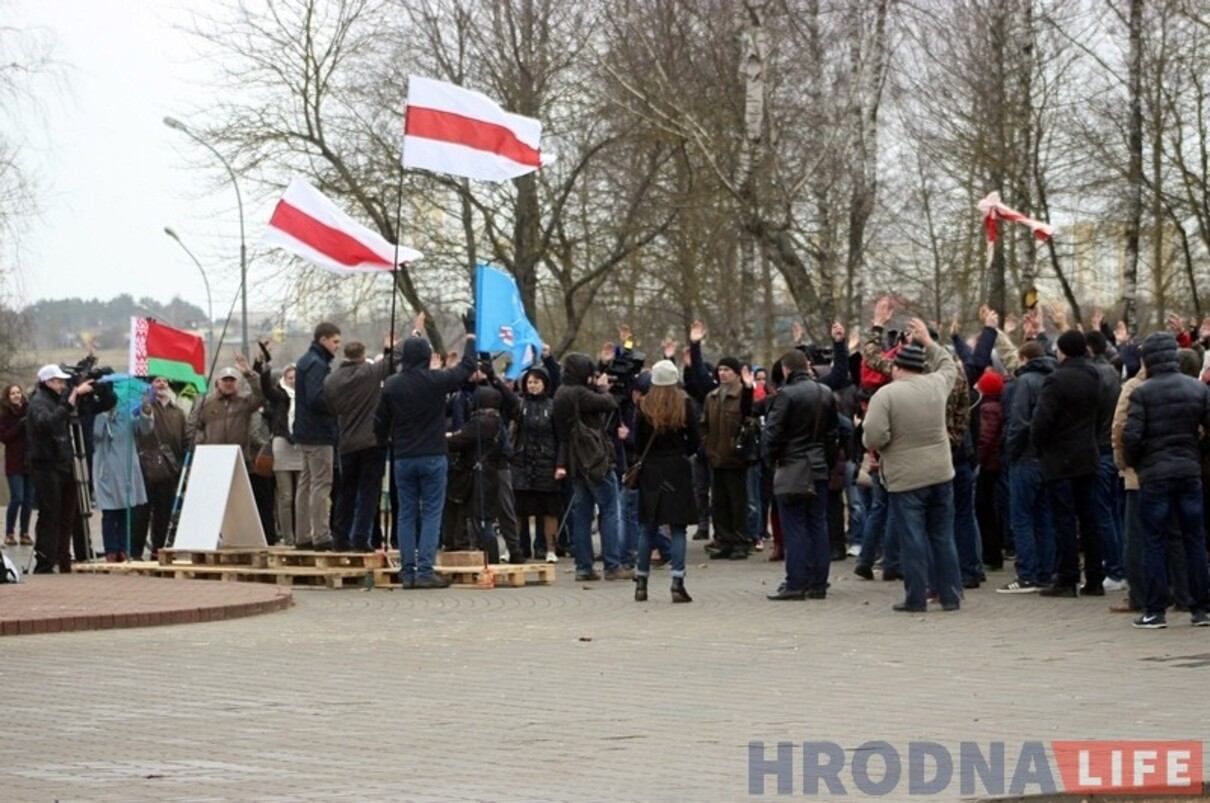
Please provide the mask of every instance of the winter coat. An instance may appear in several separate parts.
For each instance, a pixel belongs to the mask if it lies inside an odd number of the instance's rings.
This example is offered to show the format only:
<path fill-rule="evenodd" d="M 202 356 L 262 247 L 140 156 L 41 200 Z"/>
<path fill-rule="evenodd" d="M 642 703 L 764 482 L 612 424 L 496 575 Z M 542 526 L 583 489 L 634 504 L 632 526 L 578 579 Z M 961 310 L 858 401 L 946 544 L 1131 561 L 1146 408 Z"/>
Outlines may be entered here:
<path fill-rule="evenodd" d="M 92 467 L 93 488 L 97 507 L 102 510 L 122 510 L 147 503 L 147 496 L 135 438 L 149 435 L 154 429 L 154 416 L 139 413 L 133 416 L 121 410 L 115 409 L 97 416 L 94 423 L 94 451 Z"/>
<path fill-rule="evenodd" d="M 736 438 L 745 419 L 752 415 L 753 389 L 737 381 L 730 386 L 720 385 L 708 394 L 702 407 L 701 426 L 706 454 L 711 468 L 728 469 L 743 469 L 747 464 L 743 456 L 735 450 Z"/>
<path fill-rule="evenodd" d="M 534 397 L 527 394 L 520 402 L 519 414 L 514 424 L 512 467 L 513 491 L 556 493 L 561 489 L 554 477 L 558 452 L 558 442 L 554 422 L 554 401 L 547 395 Z M 546 373 L 541 368 L 532 371 Z"/>
<path fill-rule="evenodd" d="M 6 402 L 0 409 L 0 440 L 5 444 L 5 476 L 22 475 L 28 473 L 26 462 L 26 427 L 25 420 L 29 407 L 28 402 L 15 409 Z"/>
<path fill-rule="evenodd" d="M 553 411 L 558 447 L 556 465 L 567 470 L 569 478 L 578 476 L 578 469 L 570 458 L 569 443 L 578 408 L 580 420 L 588 426 L 603 430 L 611 420 L 616 423 L 617 402 L 610 394 L 599 392 L 589 385 L 594 369 L 591 358 L 579 353 L 572 353 L 566 358 L 563 368 L 562 383 L 555 393 Z"/>
<path fill-rule="evenodd" d="M 692 469 L 690 458 L 701 446 L 696 414 L 696 406 L 686 394 L 685 399 L 685 425 L 678 430 L 666 431 L 657 434 L 646 416 L 641 411 L 636 415 L 635 436 L 640 457 L 647 448 L 639 478 L 639 521 L 645 525 L 669 525 L 675 527 L 685 527 L 698 522 L 699 516 L 693 489 Z"/>
<path fill-rule="evenodd" d="M 1114 413 L 1121 390 L 1121 379 L 1119 373 L 1103 355 L 1092 359 L 1092 364 L 1097 370 L 1101 383 L 1099 399 L 1097 438 L 1098 450 L 1105 451 L 1112 448 L 1112 421 Z"/>
<path fill-rule="evenodd" d="M 1179 372 L 1174 338 L 1165 332 L 1147 337 L 1143 344 L 1142 353 L 1149 378 L 1133 390 L 1123 435 L 1126 463 L 1137 470 L 1140 485 L 1171 479 L 1199 478 L 1201 474 L 1200 427 L 1210 431 L 1210 388 L 1195 379 Z"/>
<path fill-rule="evenodd" d="M 838 418 L 834 395 L 829 388 L 811 378 L 809 374 L 800 371 L 791 374 L 782 388 L 773 398 L 766 417 L 764 432 L 764 449 L 766 462 L 774 469 L 805 461 L 810 463 L 811 475 L 815 481 L 828 479 L 838 453 Z"/>
<path fill-rule="evenodd" d="M 461 362 L 450 370 L 430 370 L 431 346 L 420 337 L 409 337 L 404 343 L 400 371 L 386 380 L 375 416 L 374 432 L 379 443 L 392 443 L 393 459 L 447 455 L 445 418 L 446 396 L 455 391 L 471 376 L 476 366 L 475 340 L 468 337 Z"/>
<path fill-rule="evenodd" d="M 1006 407 L 1007 419 L 1004 425 L 1007 456 L 1012 464 L 1038 459 L 1038 453 L 1030 438 L 1030 426 L 1044 380 L 1055 370 L 1057 363 L 1052 357 L 1033 358 L 1018 369 L 1017 375 L 1012 384 L 1011 403 Z"/>
<path fill-rule="evenodd" d="M 1135 376 L 1130 378 L 1123 384 L 1115 410 L 1112 426 L 1112 440 L 1115 464 L 1118 468 L 1126 491 L 1138 491 L 1140 486 L 1137 472 L 1129 466 L 1126 459 L 1123 438 L 1129 410 L 1129 403 L 1135 389 L 1147 379 L 1146 369 L 1142 368 Z"/>
<path fill-rule="evenodd" d="M 499 470 L 509 467 L 501 451 L 499 439 L 501 420 L 499 411 L 494 409 L 481 409 L 474 412 L 461 430 L 448 436 L 447 442 L 452 460 L 452 470 L 449 485 L 453 488 L 463 489 L 463 494 L 456 494 L 451 498 L 468 505 L 472 516 L 481 520 L 495 520 L 499 514 Z"/>
<path fill-rule="evenodd" d="M 152 429 L 137 436 L 137 445 L 141 451 L 155 450 L 162 444 L 173 457 L 178 467 L 182 466 L 186 449 L 186 433 L 187 425 L 185 413 L 171 400 L 166 403 L 161 403 L 157 400 L 152 403 L 152 413 L 153 425 Z"/>
<path fill-rule="evenodd" d="M 905 492 L 951 481 L 955 474 L 946 417 L 947 404 L 959 373 L 953 358 L 934 343 L 928 346 L 928 361 L 936 369 L 927 374 L 910 374 L 879 389 L 871 399 L 864 425 L 863 445 L 879 452 L 882 477 L 888 492 Z"/>
<path fill-rule="evenodd" d="M 339 434 L 338 422 L 325 393 L 325 381 L 329 374 L 333 355 L 316 340 L 297 363 L 295 383 L 295 416 L 292 431 L 294 442 L 301 445 L 336 445 Z"/>
<path fill-rule="evenodd" d="M 31 470 L 48 469 L 68 473 L 72 471 L 73 454 L 69 426 L 72 407 L 68 402 L 69 390 L 59 394 L 40 382 L 32 395 L 26 412 L 26 452 L 27 462 Z"/>
<path fill-rule="evenodd" d="M 273 437 L 283 437 L 292 442 L 293 438 L 291 431 L 289 414 L 292 400 L 288 392 L 281 384 L 281 379 L 274 380 L 270 366 L 266 365 L 262 369 L 260 375 L 260 384 L 265 406 L 265 412 L 268 419 L 271 433 Z"/>
<path fill-rule="evenodd" d="M 244 454 L 247 463 L 255 461 L 257 450 L 251 443 L 250 430 L 253 417 L 264 401 L 257 375 L 250 371 L 244 376 L 251 388 L 251 393 L 225 395 L 214 389 L 192 408 L 187 427 L 187 438 L 194 446 L 231 444 L 239 446 Z"/>
<path fill-rule="evenodd" d="M 365 361 L 344 361 L 328 375 L 324 382 L 324 390 L 328 406 L 337 419 L 339 430 L 339 452 L 344 455 L 375 447 L 378 443 L 374 433 L 374 419 L 381 394 L 382 384 L 387 375 L 388 361 L 384 359 L 376 362 Z"/>
<path fill-rule="evenodd" d="M 1100 461 L 1097 434 L 1101 425 L 1101 417 L 1108 414 L 1111 423 L 1112 407 L 1107 412 L 1102 404 L 1104 387 L 1100 373 L 1087 357 L 1067 357 L 1043 382 L 1030 425 L 1030 437 L 1038 453 L 1044 480 L 1067 479 L 1094 475 L 1099 471 Z"/>
<path fill-rule="evenodd" d="M 989 472 L 1000 472 L 1001 445 L 1003 430 L 1003 409 L 1000 397 L 984 396 L 979 406 L 978 464 L 982 470 Z"/>

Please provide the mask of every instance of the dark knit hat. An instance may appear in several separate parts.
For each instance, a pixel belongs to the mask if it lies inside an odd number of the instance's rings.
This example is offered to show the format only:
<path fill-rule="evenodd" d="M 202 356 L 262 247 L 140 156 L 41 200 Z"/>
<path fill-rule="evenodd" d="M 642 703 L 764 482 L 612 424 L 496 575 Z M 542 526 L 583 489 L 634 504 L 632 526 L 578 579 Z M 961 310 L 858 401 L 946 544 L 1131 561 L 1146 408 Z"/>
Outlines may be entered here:
<path fill-rule="evenodd" d="M 1057 342 L 1057 347 L 1060 352 L 1067 357 L 1078 357 L 1087 355 L 1087 341 L 1083 333 L 1077 330 L 1068 330 L 1060 335 Z"/>
<path fill-rule="evenodd" d="M 729 356 L 725 356 L 718 361 L 717 366 L 719 368 L 725 367 L 730 369 L 738 375 L 741 370 L 741 364 L 737 358 Z"/>
<path fill-rule="evenodd" d="M 895 355 L 894 365 L 904 370 L 920 373 L 925 372 L 927 365 L 926 353 L 922 347 L 913 343 L 905 346 Z"/>

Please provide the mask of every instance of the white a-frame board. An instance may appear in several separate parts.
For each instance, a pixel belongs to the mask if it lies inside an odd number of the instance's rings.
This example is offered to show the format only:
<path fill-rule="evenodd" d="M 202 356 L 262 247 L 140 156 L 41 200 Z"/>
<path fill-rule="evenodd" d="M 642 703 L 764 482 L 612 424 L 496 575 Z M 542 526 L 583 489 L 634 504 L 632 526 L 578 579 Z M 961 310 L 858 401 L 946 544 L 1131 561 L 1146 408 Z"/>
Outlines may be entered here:
<path fill-rule="evenodd" d="M 266 547 L 267 543 L 255 502 L 241 449 L 235 445 L 202 445 L 195 449 L 178 526 L 173 546 L 178 549 L 212 550 L 221 547 Z"/>

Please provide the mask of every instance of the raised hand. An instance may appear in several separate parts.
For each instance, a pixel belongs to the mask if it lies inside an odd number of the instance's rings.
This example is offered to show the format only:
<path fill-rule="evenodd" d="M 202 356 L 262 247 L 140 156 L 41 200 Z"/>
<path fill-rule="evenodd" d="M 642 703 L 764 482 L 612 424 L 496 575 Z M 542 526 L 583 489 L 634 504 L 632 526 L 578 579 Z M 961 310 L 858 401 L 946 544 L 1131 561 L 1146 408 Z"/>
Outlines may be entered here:
<path fill-rule="evenodd" d="M 840 343 L 844 342 L 846 331 L 844 326 L 838 321 L 834 321 L 831 327 L 831 336 L 834 343 Z"/>
<path fill-rule="evenodd" d="M 918 318 L 913 318 L 910 323 L 910 330 L 912 334 L 912 338 L 922 346 L 926 348 L 934 344 L 929 332 L 929 328 L 923 320 Z"/>
<path fill-rule="evenodd" d="M 607 341 L 602 345 L 599 355 L 601 362 L 607 364 L 611 363 L 614 360 L 616 352 L 615 350 L 616 346 L 613 342 Z"/>
<path fill-rule="evenodd" d="M 741 366 L 741 371 L 740 376 L 744 387 L 750 388 L 754 387 L 754 383 L 755 381 L 753 373 L 750 366 L 745 364 L 746 365 Z"/>
<path fill-rule="evenodd" d="M 1057 329 L 1061 332 L 1067 330 L 1068 326 L 1067 312 L 1066 307 L 1061 303 L 1057 301 L 1051 303 L 1050 308 L 1051 314 Z"/>
<path fill-rule="evenodd" d="M 690 342 L 694 344 L 700 344 L 705 340 L 707 333 L 706 327 L 703 322 L 699 320 L 695 320 L 691 325 L 689 334 Z"/>
<path fill-rule="evenodd" d="M 1104 318 L 1104 311 L 1099 307 L 1094 307 L 1090 321 L 1092 330 L 1096 331 L 1100 331 Z"/>
<path fill-rule="evenodd" d="M 248 361 L 245 355 L 237 352 L 234 356 L 234 362 L 236 367 L 241 373 L 246 374 L 250 372 L 250 369 Z"/>
<path fill-rule="evenodd" d="M 791 325 L 792 336 L 795 345 L 801 345 L 805 338 L 805 330 L 801 323 L 794 321 Z"/>
<path fill-rule="evenodd" d="M 1114 331 L 1114 335 L 1116 343 L 1119 346 L 1124 345 L 1130 342 L 1130 337 L 1129 330 L 1126 324 L 1123 320 L 1119 320 L 1116 325 Z"/>
<path fill-rule="evenodd" d="M 633 334 L 631 328 L 626 324 L 619 324 L 618 329 L 618 335 L 619 341 L 625 348 L 627 343 L 633 342 Z"/>
<path fill-rule="evenodd" d="M 951 336 L 955 336 L 959 334 L 960 328 L 960 320 L 958 315 L 955 315 L 951 321 L 950 328 L 950 332 Z"/>
<path fill-rule="evenodd" d="M 671 337 L 667 337 L 663 340 L 662 347 L 662 352 L 665 359 L 673 360 L 677 352 L 677 341 Z"/>
<path fill-rule="evenodd" d="M 543 342 L 541 351 L 541 355 L 543 359 L 549 358 L 552 354 L 552 350 L 549 344 Z"/>
<path fill-rule="evenodd" d="M 988 307 L 984 307 L 981 311 L 981 318 L 985 327 L 998 328 L 999 322 L 999 314 L 995 309 Z"/>
<path fill-rule="evenodd" d="M 873 325 L 879 327 L 883 327 L 890 321 L 894 314 L 894 302 L 889 296 L 883 296 L 876 300 L 873 317 Z"/>
<path fill-rule="evenodd" d="M 1011 335 L 1018 329 L 1018 321 L 1015 315 L 1009 314 L 1005 317 L 1003 329 L 1005 333 Z"/>

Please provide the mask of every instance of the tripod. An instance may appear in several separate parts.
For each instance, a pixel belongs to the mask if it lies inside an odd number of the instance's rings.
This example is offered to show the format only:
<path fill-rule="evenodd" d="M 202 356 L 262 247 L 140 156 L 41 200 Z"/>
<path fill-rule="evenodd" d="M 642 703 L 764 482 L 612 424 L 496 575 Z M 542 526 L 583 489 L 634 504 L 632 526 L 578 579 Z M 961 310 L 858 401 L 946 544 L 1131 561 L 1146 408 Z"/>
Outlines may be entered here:
<path fill-rule="evenodd" d="M 91 533 L 91 517 L 93 505 L 89 466 L 83 429 L 78 412 L 72 410 L 69 421 L 69 430 L 72 446 L 72 470 L 77 492 L 77 508 L 80 528 L 76 535 L 81 537 L 76 540 L 76 546 L 82 546 L 82 554 L 76 555 L 76 560 L 94 561 L 95 555 Z"/>

